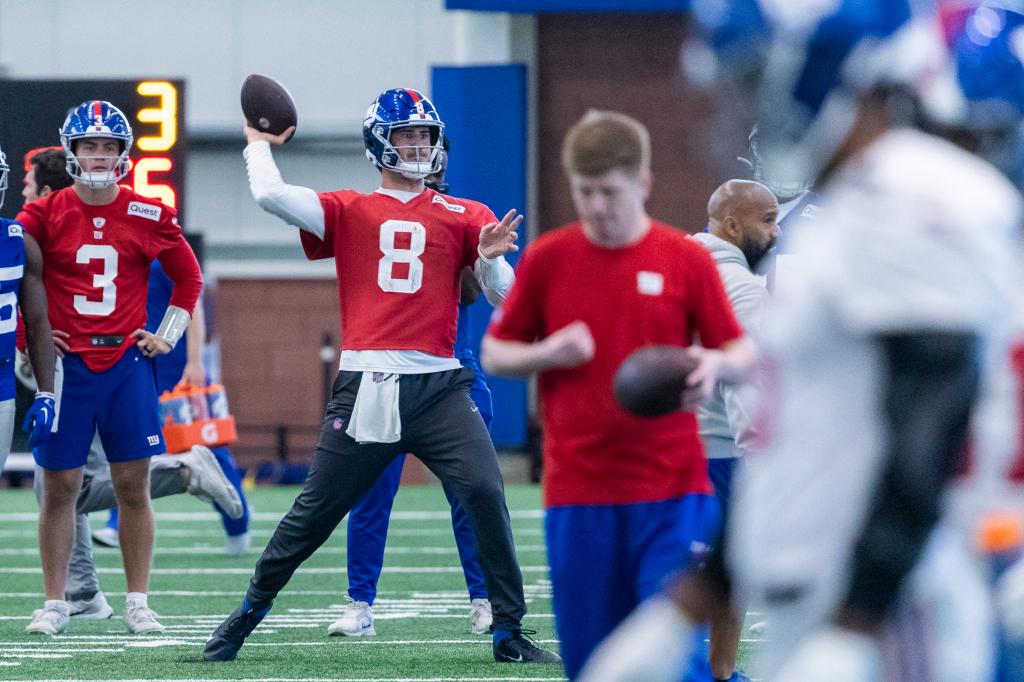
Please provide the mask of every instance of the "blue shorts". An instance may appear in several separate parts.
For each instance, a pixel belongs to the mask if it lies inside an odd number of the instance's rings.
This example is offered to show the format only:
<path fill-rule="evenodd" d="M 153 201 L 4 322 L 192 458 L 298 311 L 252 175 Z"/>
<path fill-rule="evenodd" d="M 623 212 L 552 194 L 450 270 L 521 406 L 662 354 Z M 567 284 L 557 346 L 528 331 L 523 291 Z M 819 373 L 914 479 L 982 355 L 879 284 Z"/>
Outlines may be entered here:
<path fill-rule="evenodd" d="M 570 506 L 549 508 L 545 513 L 546 541 L 552 581 L 554 611 L 565 669 L 570 680 L 577 677 L 591 652 L 640 602 L 657 593 L 671 576 L 682 571 L 693 558 L 694 550 L 702 551 L 713 538 L 719 522 L 718 503 L 713 495 L 692 494 L 680 498 L 658 502 L 623 505 Z"/>
<path fill-rule="evenodd" d="M 732 483 L 735 476 L 735 470 L 741 459 L 737 457 L 725 457 L 723 458 L 708 458 L 708 474 L 722 509 L 727 509 L 730 505 Z"/>
<path fill-rule="evenodd" d="M 111 368 L 102 372 L 92 372 L 77 354 L 67 354 L 64 359 L 57 420 L 47 445 L 34 451 L 36 462 L 46 470 L 72 470 L 85 464 L 94 434 L 98 431 L 108 462 L 124 462 L 151 457 L 165 452 L 166 448 L 161 431 L 152 360 L 145 358 L 134 346 L 127 349 L 123 357 Z"/>

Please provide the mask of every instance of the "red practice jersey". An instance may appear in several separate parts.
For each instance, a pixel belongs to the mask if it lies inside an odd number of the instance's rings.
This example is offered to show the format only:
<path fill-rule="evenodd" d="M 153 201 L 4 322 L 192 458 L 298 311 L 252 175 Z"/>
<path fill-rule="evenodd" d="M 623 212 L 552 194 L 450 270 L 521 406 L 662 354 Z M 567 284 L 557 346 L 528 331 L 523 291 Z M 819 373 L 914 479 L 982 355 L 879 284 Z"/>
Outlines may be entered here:
<path fill-rule="evenodd" d="M 681 412 L 650 419 L 633 416 L 618 406 L 613 397 L 612 384 L 616 370 L 631 352 L 646 345 L 690 346 L 699 337 L 703 346 L 714 348 L 742 336 L 713 260 L 703 247 L 680 231 L 655 221 L 642 241 L 621 249 L 606 249 L 589 242 L 578 223 L 544 234 L 526 249 L 510 294 L 488 331 L 496 339 L 532 343 L 579 319 L 589 325 L 596 343 L 595 358 L 579 367 L 544 371 L 538 379 L 544 428 L 544 496 L 546 506 L 593 504 L 625 504 L 665 500 L 691 493 L 711 492 L 704 455 L 694 414 Z"/>
<path fill-rule="evenodd" d="M 337 274 L 344 350 L 413 350 L 443 357 L 453 357 L 462 268 L 476 262 L 480 228 L 497 219 L 486 206 L 473 201 L 448 197 L 427 189 L 406 203 L 382 193 L 363 194 L 348 190 L 319 194 L 325 214 L 325 233 L 322 240 L 305 231 L 299 233 L 308 259 L 335 258 Z"/>
<path fill-rule="evenodd" d="M 151 198 L 144 197 L 122 186 L 114 202 L 103 206 L 86 205 L 70 187 L 26 204 L 17 219 L 38 242 L 43 256 L 43 276 L 52 328 L 70 333 L 68 341 L 72 353 L 80 354 L 88 368 L 97 373 L 112 367 L 136 340 L 128 336 L 137 329 L 144 328 L 147 321 L 146 304 L 150 263 L 158 258 L 175 286 L 169 303 L 192 313 L 202 288 L 202 277 L 194 254 L 182 235 L 174 210 Z M 116 346 L 95 346 L 92 339 L 101 336 L 124 336 L 123 342 Z"/>

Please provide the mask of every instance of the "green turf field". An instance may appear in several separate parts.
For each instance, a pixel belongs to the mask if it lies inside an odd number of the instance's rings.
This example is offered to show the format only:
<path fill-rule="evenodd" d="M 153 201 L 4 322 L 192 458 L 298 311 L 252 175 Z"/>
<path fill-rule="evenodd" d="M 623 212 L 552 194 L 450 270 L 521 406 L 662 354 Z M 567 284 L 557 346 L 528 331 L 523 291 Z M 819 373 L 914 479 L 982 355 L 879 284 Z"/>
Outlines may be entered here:
<path fill-rule="evenodd" d="M 157 679 L 309 681 L 316 680 L 534 680 L 563 679 L 558 667 L 499 665 L 492 661 L 489 637 L 469 634 L 468 603 L 445 500 L 438 486 L 402 488 L 397 498 L 375 612 L 376 637 L 353 638 L 327 637 L 325 628 L 343 611 L 346 582 L 344 563 L 344 526 L 301 568 L 277 600 L 272 612 L 247 642 L 234 663 L 203 663 L 199 657 L 207 635 L 238 605 L 260 551 L 297 492 L 294 488 L 259 487 L 249 496 L 256 512 L 252 525 L 253 549 L 244 557 L 232 558 L 222 554 L 224 535 L 217 516 L 200 502 L 185 495 L 156 500 L 157 538 L 149 602 L 169 631 L 157 637 L 128 636 L 121 620 L 125 586 L 118 550 L 95 549 L 102 587 L 116 613 L 112 620 L 73 623 L 66 635 L 56 638 L 29 636 L 23 631 L 32 610 L 42 605 L 42 577 L 37 550 L 35 502 L 30 490 L 0 489 L 0 680 L 153 680 Z M 524 626 L 539 631 L 535 638 L 546 647 L 556 648 L 538 490 L 532 486 L 508 486 L 508 497 L 529 610 Z M 106 515 L 94 515 L 94 526 L 104 522 Z"/>

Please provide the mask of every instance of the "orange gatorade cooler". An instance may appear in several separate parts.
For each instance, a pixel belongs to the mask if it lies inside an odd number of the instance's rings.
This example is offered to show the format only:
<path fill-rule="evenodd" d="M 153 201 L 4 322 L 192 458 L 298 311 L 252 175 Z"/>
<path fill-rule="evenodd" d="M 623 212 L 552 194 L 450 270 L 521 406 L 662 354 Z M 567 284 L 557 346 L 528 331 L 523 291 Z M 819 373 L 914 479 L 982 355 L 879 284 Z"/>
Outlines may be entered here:
<path fill-rule="evenodd" d="M 169 453 L 185 452 L 195 445 L 214 447 L 230 444 L 238 441 L 235 421 L 228 411 L 226 394 L 223 386 L 215 385 L 205 388 L 200 388 L 181 384 L 160 397 L 163 432 Z"/>

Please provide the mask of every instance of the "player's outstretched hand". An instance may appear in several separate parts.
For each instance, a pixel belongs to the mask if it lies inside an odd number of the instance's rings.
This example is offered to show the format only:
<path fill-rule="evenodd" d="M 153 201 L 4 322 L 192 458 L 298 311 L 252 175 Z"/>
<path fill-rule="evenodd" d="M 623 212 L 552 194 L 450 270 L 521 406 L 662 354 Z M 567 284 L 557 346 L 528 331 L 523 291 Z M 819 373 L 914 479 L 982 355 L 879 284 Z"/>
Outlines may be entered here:
<path fill-rule="evenodd" d="M 52 332 L 52 336 L 55 348 L 55 352 L 57 356 L 63 358 L 70 349 L 69 345 L 66 341 L 66 339 L 70 338 L 70 334 L 61 330 L 53 329 Z"/>
<path fill-rule="evenodd" d="M 689 375 L 687 379 L 687 387 L 684 391 L 682 399 L 682 410 L 687 411 L 695 411 L 699 406 L 711 393 L 718 379 L 725 358 L 722 351 L 697 346 L 693 346 L 687 349 L 687 353 L 698 363 L 696 367 Z"/>
<path fill-rule="evenodd" d="M 53 393 L 49 392 L 37 391 L 33 403 L 26 414 L 22 427 L 23 432 L 30 432 L 29 447 L 44 446 L 49 438 L 55 415 L 55 398 Z"/>
<path fill-rule="evenodd" d="M 510 209 L 501 221 L 490 223 L 481 228 L 479 239 L 479 252 L 486 258 L 491 259 L 519 249 L 515 242 L 518 236 L 516 230 L 523 220 L 523 215 L 517 215 L 516 209 Z"/>
<path fill-rule="evenodd" d="M 150 358 L 160 355 L 165 355 L 171 351 L 171 346 L 166 340 L 151 333 L 143 329 L 137 329 L 131 335 L 131 337 L 138 339 L 136 346 L 145 357 Z"/>
<path fill-rule="evenodd" d="M 581 320 L 577 320 L 555 331 L 541 342 L 544 347 L 547 364 L 551 367 L 558 367 L 569 368 L 581 365 L 591 360 L 595 353 L 595 342 L 589 326 Z"/>
<path fill-rule="evenodd" d="M 248 144 L 260 140 L 266 141 L 273 145 L 281 145 L 291 137 L 295 130 L 295 126 L 291 126 L 279 135 L 274 135 L 254 128 L 246 121 L 243 126 L 243 131 Z"/>

